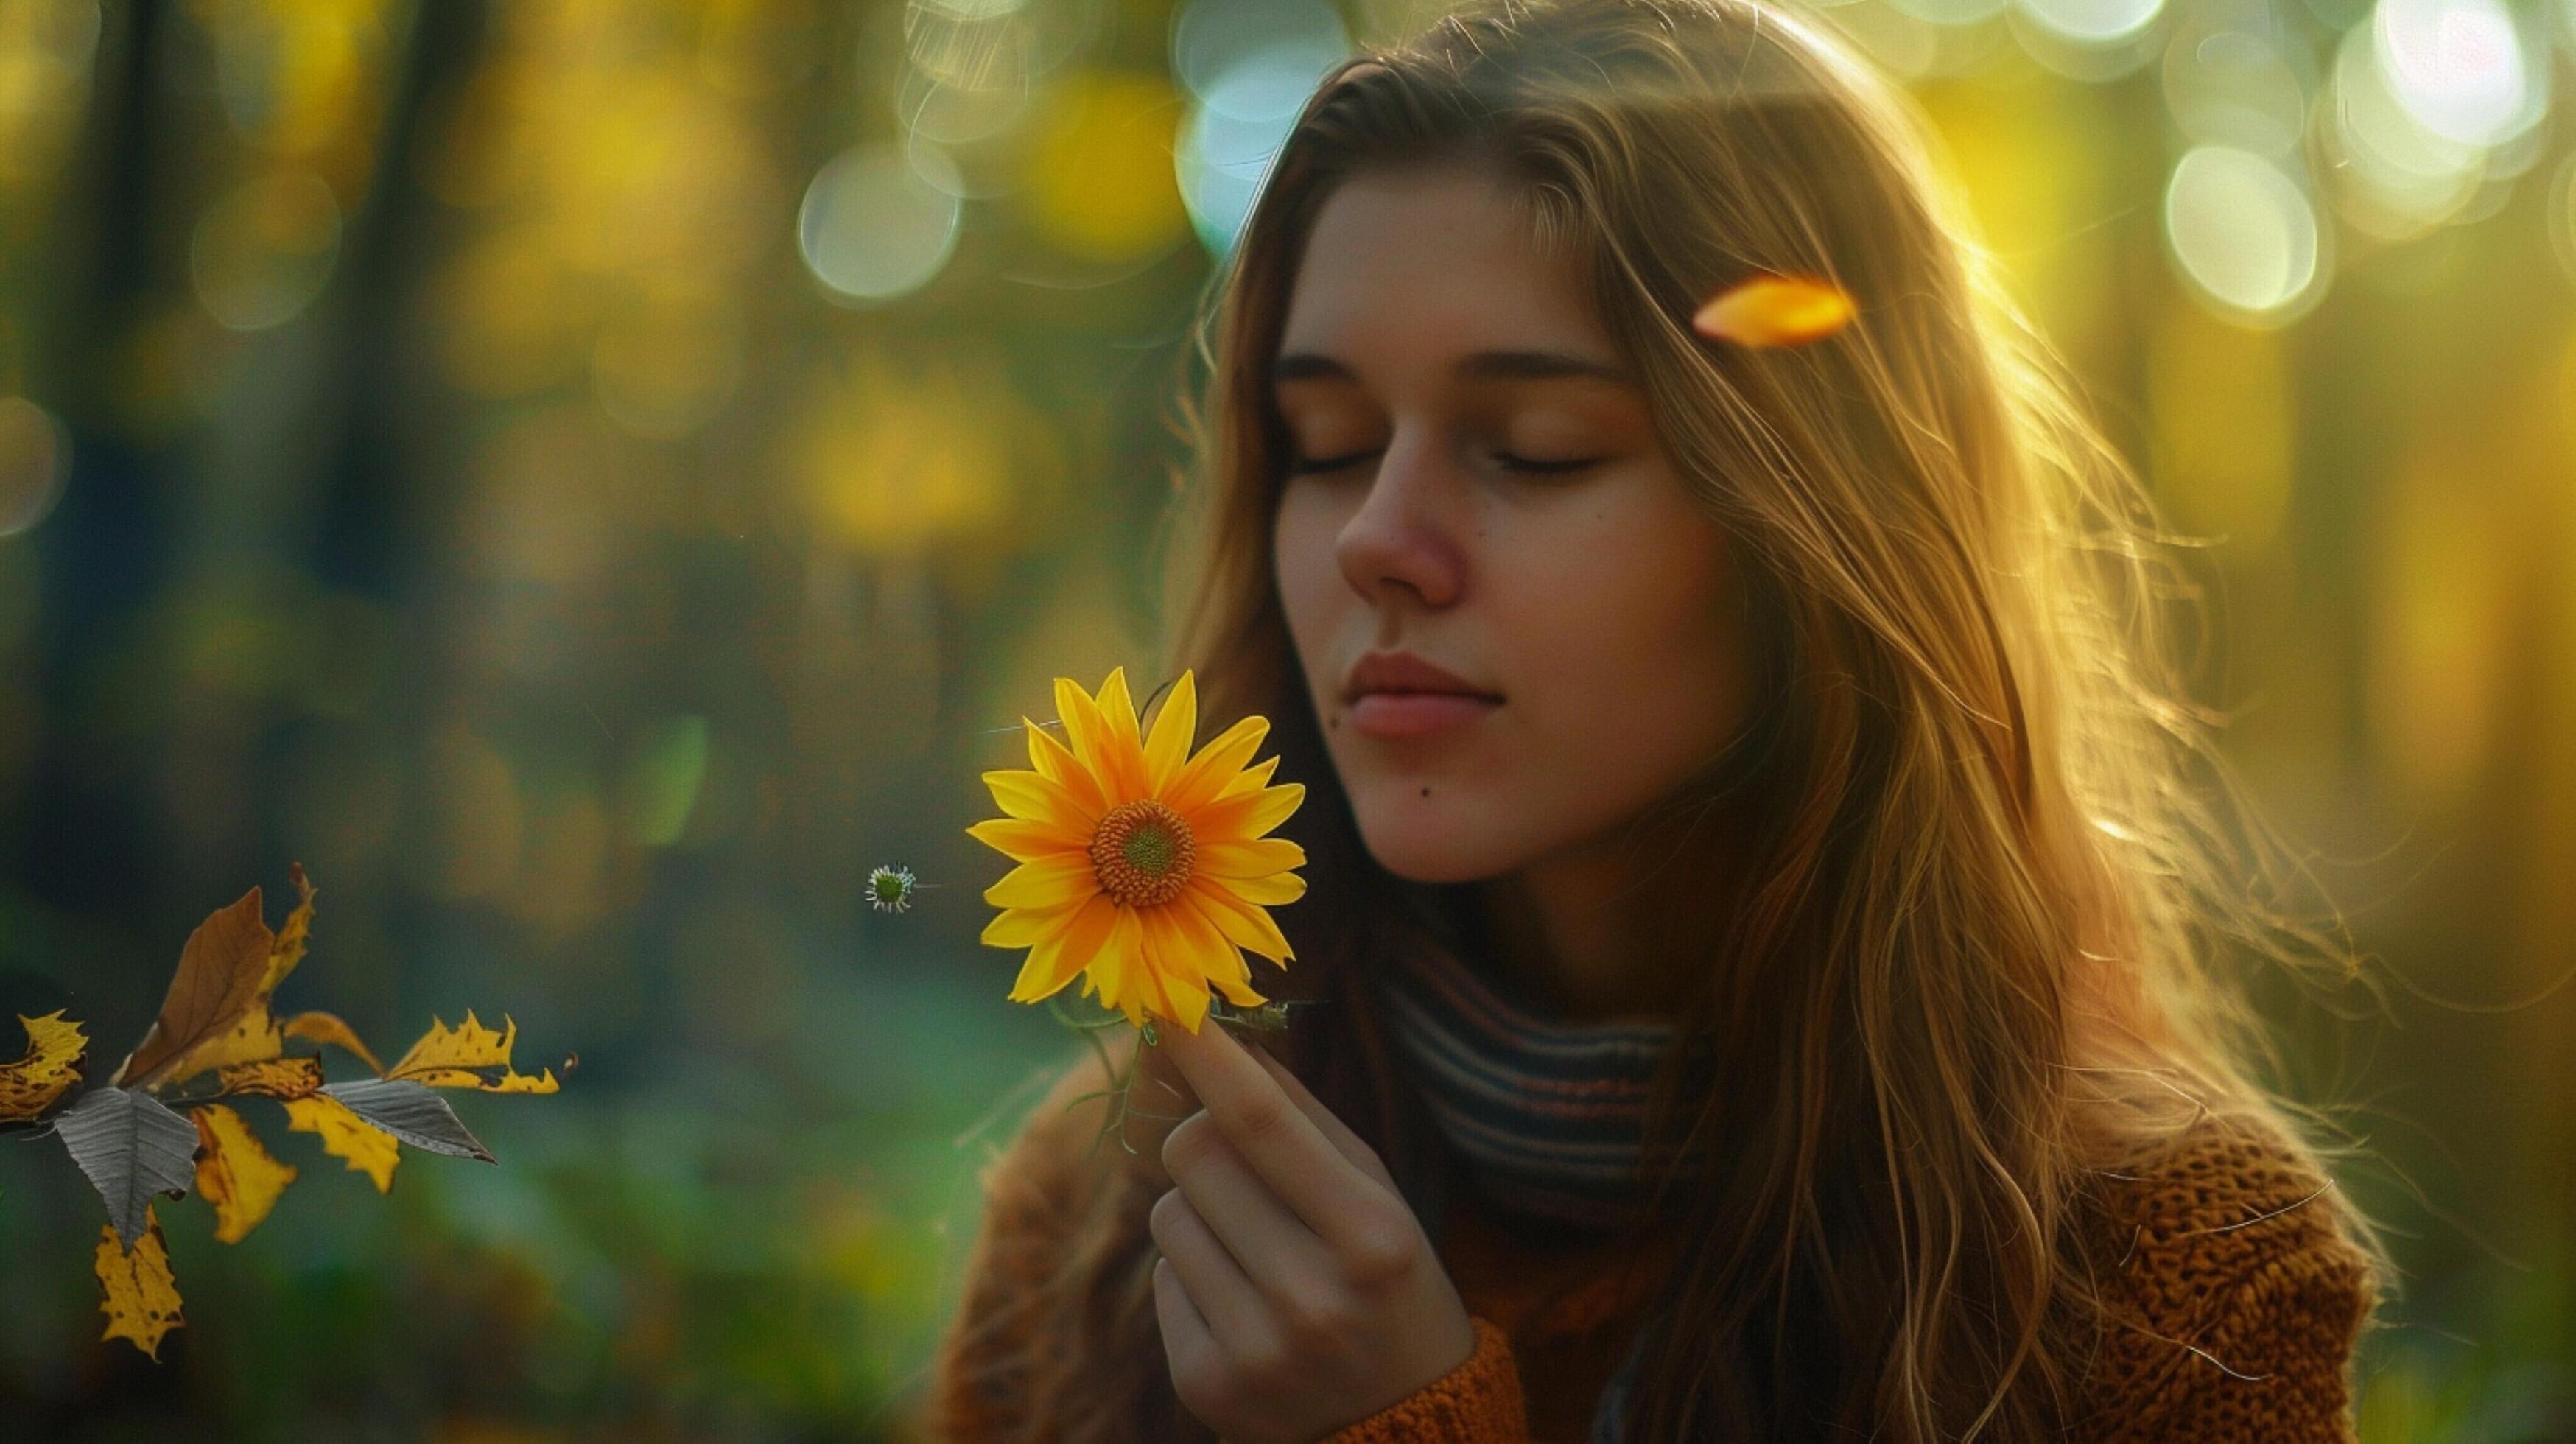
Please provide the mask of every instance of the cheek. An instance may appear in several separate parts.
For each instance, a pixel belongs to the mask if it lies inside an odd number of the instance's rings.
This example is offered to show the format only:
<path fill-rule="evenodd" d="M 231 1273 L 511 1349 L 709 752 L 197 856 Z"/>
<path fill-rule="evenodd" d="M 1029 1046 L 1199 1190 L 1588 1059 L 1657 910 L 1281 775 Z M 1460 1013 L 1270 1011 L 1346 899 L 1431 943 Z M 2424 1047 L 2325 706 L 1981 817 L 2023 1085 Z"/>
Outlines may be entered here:
<path fill-rule="evenodd" d="M 1514 587 L 1512 635 L 1535 710 L 1532 722 L 1550 745 L 1651 792 L 1699 763 L 1727 737 L 1742 710 L 1743 644 L 1734 615 L 1729 556 L 1716 526 L 1683 506 L 1603 507 L 1577 538 L 1560 535 L 1518 570 L 1528 585 Z"/>
<path fill-rule="evenodd" d="M 1325 632 L 1338 597 L 1347 595 L 1333 547 L 1342 522 L 1325 497 L 1318 496 L 1314 488 L 1293 486 L 1284 491 L 1275 520 L 1272 549 L 1274 579 L 1291 635 L 1303 660 Z"/>

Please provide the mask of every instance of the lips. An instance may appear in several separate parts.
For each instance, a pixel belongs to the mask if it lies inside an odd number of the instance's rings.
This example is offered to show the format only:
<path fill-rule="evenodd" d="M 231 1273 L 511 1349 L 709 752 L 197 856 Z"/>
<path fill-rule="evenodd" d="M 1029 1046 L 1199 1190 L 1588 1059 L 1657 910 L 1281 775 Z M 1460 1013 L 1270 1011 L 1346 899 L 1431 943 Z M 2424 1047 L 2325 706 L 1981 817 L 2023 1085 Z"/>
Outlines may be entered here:
<path fill-rule="evenodd" d="M 1498 708 L 1504 699 L 1411 652 L 1369 653 L 1352 669 L 1345 691 L 1354 730 L 1368 736 L 1384 739 L 1420 737 L 1472 724 Z"/>
<path fill-rule="evenodd" d="M 1445 694 L 1499 703 L 1500 695 L 1478 686 L 1458 675 L 1412 652 L 1372 652 L 1361 657 L 1350 673 L 1345 686 L 1345 701 L 1356 702 L 1370 693 Z"/>

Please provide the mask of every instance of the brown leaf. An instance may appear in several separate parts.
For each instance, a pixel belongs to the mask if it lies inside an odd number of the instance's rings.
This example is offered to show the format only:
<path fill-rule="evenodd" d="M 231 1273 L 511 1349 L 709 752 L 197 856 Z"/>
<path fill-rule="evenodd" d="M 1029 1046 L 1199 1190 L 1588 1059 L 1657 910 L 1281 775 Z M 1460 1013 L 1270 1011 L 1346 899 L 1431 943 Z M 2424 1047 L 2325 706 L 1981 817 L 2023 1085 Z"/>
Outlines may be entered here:
<path fill-rule="evenodd" d="M 104 1291 L 101 1309 L 109 1318 L 102 1339 L 125 1338 L 157 1361 L 157 1346 L 169 1330 L 183 1326 L 182 1307 L 157 1219 L 147 1208 L 146 1226 L 130 1250 L 122 1245 L 113 1226 L 103 1225 L 94 1265 Z"/>
<path fill-rule="evenodd" d="M 343 1020 L 327 1012 L 309 1011 L 295 1016 L 282 1025 L 287 1036 L 340 1047 L 358 1057 L 381 1076 L 385 1072 L 381 1063 Z"/>
<path fill-rule="evenodd" d="M 231 907 L 212 915 L 191 935 L 156 1023 L 111 1081 L 159 1088 L 182 1082 L 209 1069 L 274 1058 L 283 1050 L 283 1034 L 267 1010 L 273 990 L 303 958 L 315 892 L 299 863 L 290 870 L 300 899 L 282 931 L 272 935 L 263 921 L 261 891 L 256 885 Z"/>
<path fill-rule="evenodd" d="M 111 1083 L 148 1082 L 184 1052 L 231 1027 L 256 1000 L 274 938 L 263 921 L 261 888 L 254 886 L 234 904 L 211 915 L 191 933 L 156 1021 L 113 1077 Z"/>
<path fill-rule="evenodd" d="M 31 1042 L 26 1056 L 17 1063 L 0 1065 L 0 1121 L 22 1121 L 36 1119 L 82 1076 L 81 1065 L 87 1042 L 80 1023 L 63 1020 L 61 1010 L 39 1017 L 19 1016 Z"/>
<path fill-rule="evenodd" d="M 1729 287 L 1704 303 L 1693 316 L 1693 329 L 1703 336 L 1751 347 L 1773 347 L 1804 344 L 1835 333 L 1852 319 L 1855 307 L 1849 295 L 1831 282 L 1804 276 L 1759 274 Z"/>
<path fill-rule="evenodd" d="M 358 1117 L 344 1104 L 327 1093 L 317 1093 L 285 1102 L 291 1129 L 319 1134 L 326 1153 L 345 1159 L 350 1169 L 371 1175 L 380 1193 L 389 1192 L 392 1175 L 399 1160 L 399 1145 L 392 1135 Z"/>
<path fill-rule="evenodd" d="M 224 1067 L 217 1074 L 221 1094 L 254 1094 L 284 1099 L 301 1097 L 320 1089 L 325 1078 L 318 1060 L 311 1057 L 283 1057 Z"/>
<path fill-rule="evenodd" d="M 297 1169 L 272 1157 L 237 1112 L 223 1104 L 210 1104 L 191 1109 L 200 1142 L 196 1171 L 197 1191 L 214 1206 L 217 1216 L 216 1239 L 236 1244 L 265 1218 L 287 1185 L 297 1176 Z"/>
<path fill-rule="evenodd" d="M 428 1086 L 472 1088 L 491 1092 L 544 1094 L 558 1091 L 560 1085 L 549 1068 L 537 1078 L 512 1071 L 510 1059 L 515 1039 L 515 1023 L 505 1015 L 505 1029 L 498 1032 L 480 1023 L 470 1009 L 462 1023 L 451 1030 L 434 1016 L 432 1029 L 415 1043 L 384 1075 L 389 1079 L 408 1079 Z M 495 1080 L 476 1070 L 499 1068 L 503 1074 Z"/>

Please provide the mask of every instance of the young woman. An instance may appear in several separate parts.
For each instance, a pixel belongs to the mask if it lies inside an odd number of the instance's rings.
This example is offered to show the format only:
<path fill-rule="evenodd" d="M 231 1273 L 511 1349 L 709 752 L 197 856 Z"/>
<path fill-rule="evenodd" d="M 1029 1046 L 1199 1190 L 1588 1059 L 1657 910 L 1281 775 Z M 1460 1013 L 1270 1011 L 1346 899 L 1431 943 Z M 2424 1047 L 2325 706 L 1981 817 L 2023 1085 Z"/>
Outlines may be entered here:
<path fill-rule="evenodd" d="M 1213 297 L 1201 568 L 1180 647 L 1210 723 L 1257 712 L 1309 802 L 1285 830 L 1307 850 L 1309 894 L 1278 913 L 1294 962 L 1255 981 L 1302 1006 L 1268 1058 L 1216 1026 L 1143 1048 L 1123 1146 L 1101 1145 L 1103 1071 L 1073 1067 L 994 1167 L 962 1305 L 938 1355 L 929 1426 L 953 1439 L 2347 1439 L 2347 1359 L 2385 1270 L 2293 1110 L 2260 1082 L 2260 1039 L 2220 972 L 2243 954 L 2339 958 L 2327 940 L 2262 907 L 2276 852 L 2208 801 L 2234 795 L 2173 672 L 2153 510 L 1987 269 L 1901 95 L 1807 23 L 1753 0 L 1566 0 L 1470 10 L 1328 76 L 1284 146 Z M 1762 272 L 1828 278 L 1857 308 L 1842 329 L 1800 346 L 1749 347 L 1698 335 L 1691 320 L 1710 295 Z"/>

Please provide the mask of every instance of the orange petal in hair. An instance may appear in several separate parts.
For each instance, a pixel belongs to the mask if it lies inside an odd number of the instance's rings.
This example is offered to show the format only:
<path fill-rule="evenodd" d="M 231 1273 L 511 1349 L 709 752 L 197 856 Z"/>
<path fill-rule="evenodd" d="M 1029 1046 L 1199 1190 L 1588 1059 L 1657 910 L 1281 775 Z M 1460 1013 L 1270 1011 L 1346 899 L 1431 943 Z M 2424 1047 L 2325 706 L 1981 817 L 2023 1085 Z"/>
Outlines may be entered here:
<path fill-rule="evenodd" d="M 1843 289 L 1823 280 L 1801 276 L 1760 274 L 1724 289 L 1704 303 L 1693 317 L 1694 330 L 1706 338 L 1754 347 L 1771 347 L 1804 344 L 1834 333 L 1851 320 L 1856 307 Z"/>

